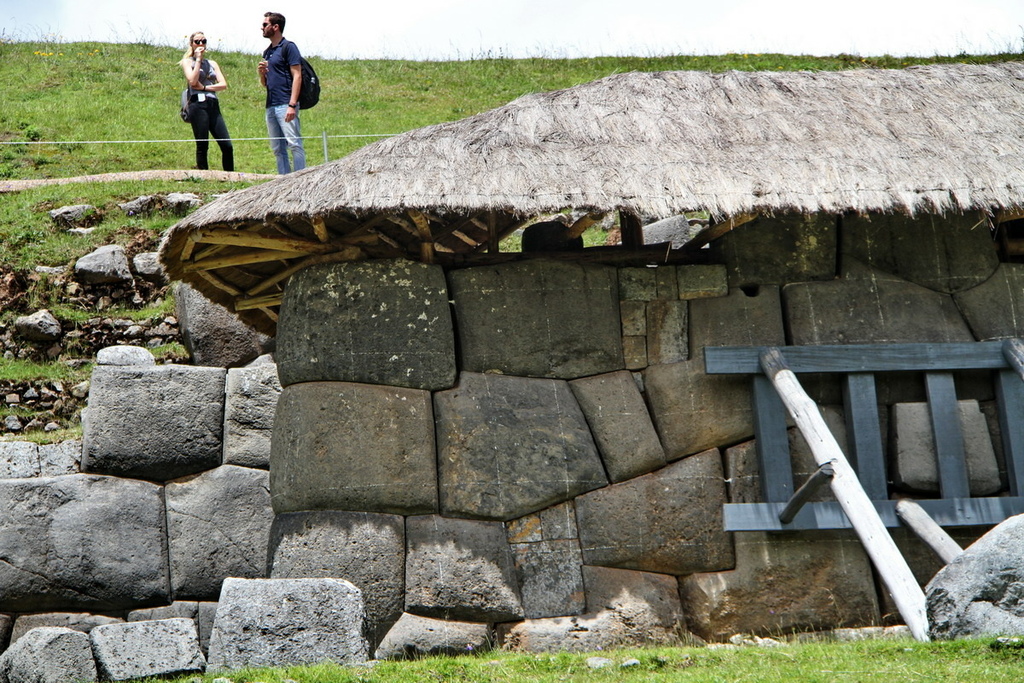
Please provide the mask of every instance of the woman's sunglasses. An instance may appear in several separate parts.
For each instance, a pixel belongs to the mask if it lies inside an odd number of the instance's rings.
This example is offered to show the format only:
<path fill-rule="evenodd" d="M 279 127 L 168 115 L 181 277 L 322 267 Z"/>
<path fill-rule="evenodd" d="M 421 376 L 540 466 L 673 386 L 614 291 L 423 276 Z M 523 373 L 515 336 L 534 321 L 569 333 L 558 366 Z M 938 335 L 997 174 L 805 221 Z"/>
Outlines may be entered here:
<path fill-rule="evenodd" d="M 206 45 L 207 43 L 207 39 L 201 39 L 193 41 L 193 42 L 198 45 Z"/>

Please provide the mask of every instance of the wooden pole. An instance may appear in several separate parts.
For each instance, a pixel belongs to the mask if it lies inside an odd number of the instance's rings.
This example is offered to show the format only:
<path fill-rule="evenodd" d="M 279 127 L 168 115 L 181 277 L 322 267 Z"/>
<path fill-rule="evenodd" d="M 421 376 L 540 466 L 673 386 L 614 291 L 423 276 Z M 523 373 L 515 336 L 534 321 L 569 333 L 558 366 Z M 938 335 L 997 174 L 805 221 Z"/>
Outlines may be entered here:
<path fill-rule="evenodd" d="M 1024 342 L 1020 339 L 1008 339 L 1003 342 L 1002 352 L 1004 356 L 1011 368 L 1015 370 L 1020 377 L 1024 380 Z"/>
<path fill-rule="evenodd" d="M 626 248 L 635 250 L 640 248 L 644 245 L 642 225 L 638 216 L 626 211 L 619 211 L 620 229 L 622 245 Z"/>
<path fill-rule="evenodd" d="M 896 507 L 896 513 L 903 523 L 914 531 L 917 536 L 928 545 L 945 564 L 949 564 L 963 552 L 959 544 L 942 529 L 917 502 L 905 499 L 897 502 Z"/>
<path fill-rule="evenodd" d="M 830 483 L 834 475 L 834 469 L 831 462 L 822 465 L 815 471 L 793 495 L 779 514 L 779 520 L 784 524 L 790 523 L 809 500 L 817 493 L 820 488 Z"/>
<path fill-rule="evenodd" d="M 929 640 L 925 596 L 869 498 L 861 486 L 853 470 L 824 420 L 814 401 L 805 393 L 795 375 L 787 366 L 781 352 L 776 348 L 771 348 L 760 354 L 760 364 L 765 374 L 773 384 L 808 444 L 819 467 L 831 461 L 834 471 L 831 487 L 836 498 L 852 525 L 895 602 L 900 613 L 916 639 L 925 642 Z"/>

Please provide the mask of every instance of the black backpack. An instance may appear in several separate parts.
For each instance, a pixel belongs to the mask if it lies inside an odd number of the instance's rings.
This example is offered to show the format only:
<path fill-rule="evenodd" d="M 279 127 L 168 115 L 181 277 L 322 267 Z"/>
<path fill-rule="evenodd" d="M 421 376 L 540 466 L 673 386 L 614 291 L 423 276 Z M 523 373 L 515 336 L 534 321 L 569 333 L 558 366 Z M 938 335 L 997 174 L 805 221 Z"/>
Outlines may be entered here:
<path fill-rule="evenodd" d="M 301 58 L 302 84 L 298 101 L 300 110 L 305 110 L 313 107 L 318 103 L 320 96 L 320 81 L 315 71 L 312 66 L 305 58 Z"/>

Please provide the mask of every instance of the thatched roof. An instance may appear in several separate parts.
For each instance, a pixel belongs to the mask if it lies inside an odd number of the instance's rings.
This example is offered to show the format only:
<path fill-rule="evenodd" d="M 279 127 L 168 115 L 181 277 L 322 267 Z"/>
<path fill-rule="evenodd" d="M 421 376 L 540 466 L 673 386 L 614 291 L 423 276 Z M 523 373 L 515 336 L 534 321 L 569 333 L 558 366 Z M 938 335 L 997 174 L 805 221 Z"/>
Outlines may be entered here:
<path fill-rule="evenodd" d="M 290 273 L 315 261 L 404 256 L 438 261 L 497 250 L 497 241 L 534 216 L 567 208 L 658 217 L 705 210 L 717 221 L 764 212 L 943 212 L 1016 210 L 1024 207 L 1024 62 L 981 66 L 957 64 L 903 69 L 829 72 L 625 73 L 560 91 L 528 95 L 499 108 L 457 121 L 429 126 L 371 144 L 342 159 L 232 193 L 195 211 L 168 232 L 160 255 L 171 277 L 186 280 L 264 331 L 272 332 L 282 284 Z"/>

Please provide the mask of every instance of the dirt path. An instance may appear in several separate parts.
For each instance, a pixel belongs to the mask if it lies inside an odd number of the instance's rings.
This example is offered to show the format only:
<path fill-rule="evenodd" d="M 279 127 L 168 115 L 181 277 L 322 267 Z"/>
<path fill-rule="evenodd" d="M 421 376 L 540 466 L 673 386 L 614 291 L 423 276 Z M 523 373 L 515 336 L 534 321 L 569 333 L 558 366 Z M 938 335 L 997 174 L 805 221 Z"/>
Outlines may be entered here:
<path fill-rule="evenodd" d="M 0 180 L 0 193 L 13 192 L 48 185 L 55 185 L 82 182 L 104 182 L 130 180 L 181 180 L 198 179 L 237 182 L 271 179 L 278 176 L 270 174 L 258 174 L 209 170 L 150 170 L 146 171 L 110 173 L 63 178 L 14 180 Z"/>

